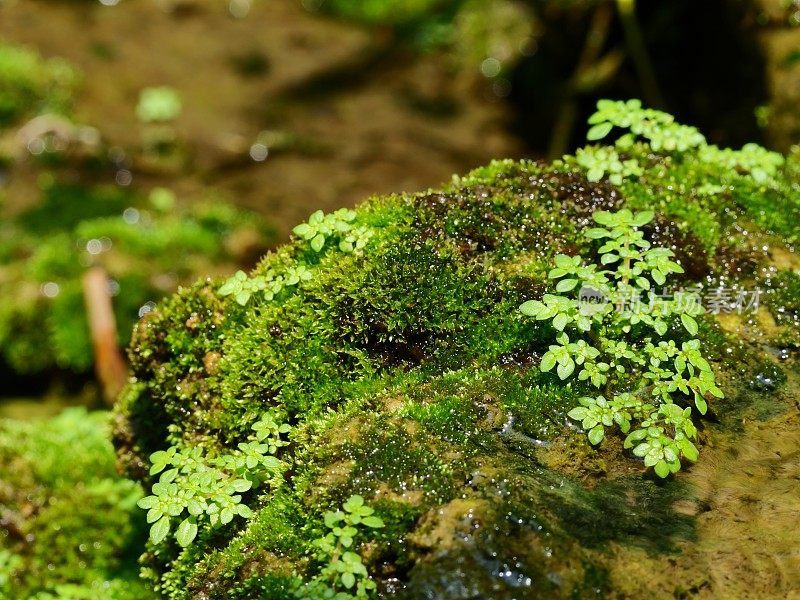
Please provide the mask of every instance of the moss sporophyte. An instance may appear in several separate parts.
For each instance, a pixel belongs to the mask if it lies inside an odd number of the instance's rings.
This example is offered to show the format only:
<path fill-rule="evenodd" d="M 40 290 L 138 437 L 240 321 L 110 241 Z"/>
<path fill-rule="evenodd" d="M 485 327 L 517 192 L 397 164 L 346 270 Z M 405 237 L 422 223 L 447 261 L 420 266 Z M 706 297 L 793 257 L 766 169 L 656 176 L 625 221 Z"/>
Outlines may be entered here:
<path fill-rule="evenodd" d="M 723 398 L 723 393 L 716 384 L 713 371 L 701 352 L 695 316 L 703 312 L 702 305 L 689 293 L 676 293 L 666 300 L 656 294 L 654 285 L 664 285 L 671 275 L 684 272 L 669 249 L 652 247 L 639 228 L 653 220 L 654 212 L 600 211 L 591 215 L 599 227 L 586 230 L 583 235 L 591 242 L 601 244 L 597 251 L 600 265 L 586 263 L 581 256 L 557 255 L 548 279 L 558 280 L 554 290 L 560 294 L 545 294 L 542 300 L 530 300 L 519 306 L 522 313 L 541 321 L 551 321 L 556 341 L 541 358 L 540 368 L 544 373 L 555 369 L 560 380 L 567 380 L 577 373 L 576 387 L 586 393 L 568 414 L 588 432 L 589 441 L 596 446 L 605 438 L 607 428 L 616 426 L 626 436 L 624 447 L 629 448 L 662 478 L 681 469 L 681 459 L 697 461 L 697 430 L 692 420 L 693 410 L 705 415 L 708 397 Z M 677 319 L 687 335 L 673 332 L 670 326 Z M 647 303 L 638 300 L 643 293 L 649 296 Z"/>

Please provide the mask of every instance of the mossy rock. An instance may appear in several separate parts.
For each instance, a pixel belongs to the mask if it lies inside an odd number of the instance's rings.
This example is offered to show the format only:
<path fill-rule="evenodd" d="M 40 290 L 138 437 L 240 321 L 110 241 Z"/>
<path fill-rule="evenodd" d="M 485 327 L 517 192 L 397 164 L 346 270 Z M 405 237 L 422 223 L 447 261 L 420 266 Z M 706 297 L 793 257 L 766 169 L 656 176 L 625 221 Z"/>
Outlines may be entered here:
<path fill-rule="evenodd" d="M 34 598 L 41 600 L 60 598 L 78 600 L 143 600 L 153 596 L 138 578 L 137 558 L 146 535 L 136 503 L 143 493 L 140 486 L 119 476 L 115 470 L 113 449 L 109 441 L 109 413 L 88 413 L 83 409 L 69 409 L 51 420 L 39 422 L 0 420 L 0 599 Z"/>
<path fill-rule="evenodd" d="M 313 576 L 321 566 L 313 559 L 313 540 L 324 534 L 323 514 L 359 493 L 387 525 L 360 540 L 357 548 L 383 596 L 403 598 L 605 598 L 614 587 L 603 556 L 610 544 L 637 547 L 652 555 L 667 554 L 694 535 L 694 519 L 675 507 L 690 494 L 680 476 L 661 483 L 622 450 L 621 438 L 610 436 L 595 450 L 565 417 L 581 390 L 537 369 L 554 331 L 519 314 L 518 307 L 549 289 L 547 274 L 555 254 L 588 252 L 581 234 L 596 210 L 654 209 L 657 217 L 644 233 L 655 244 L 672 248 L 687 272 L 678 284 L 760 286 L 779 252 L 800 265 L 788 248 L 800 238 L 800 189 L 783 171 L 760 183 L 747 171 L 704 159 L 692 150 L 670 156 L 636 144 L 627 153 L 641 163 L 644 173 L 617 186 L 604 181 L 591 182 L 570 157 L 552 164 L 500 161 L 475 171 L 438 190 L 370 199 L 357 208 L 354 221 L 372 234 L 361 249 L 346 253 L 329 235 L 316 251 L 302 237 L 266 256 L 250 276 L 267 278 L 299 263 L 311 270 L 311 279 L 279 290 L 270 301 L 258 291 L 242 303 L 219 293 L 223 279 L 204 280 L 163 301 L 136 326 L 130 351 L 134 379 L 118 402 L 115 437 L 121 466 L 130 477 L 150 485 L 149 454 L 172 445 L 204 448 L 209 456 L 237 447 L 262 414 L 273 409 L 292 425 L 290 443 L 280 456 L 291 465 L 277 489 L 244 494 L 255 516 L 201 534 L 187 549 L 170 542 L 149 548 L 144 571 L 167 598 L 289 598 L 299 577 Z M 729 397 L 766 363 L 781 373 L 784 367 L 766 351 L 764 339 L 736 339 L 711 315 L 701 319 L 699 336 Z M 764 335 L 772 342 L 797 329 L 792 318 Z M 719 414 L 742 407 L 721 401 L 713 410 Z"/>

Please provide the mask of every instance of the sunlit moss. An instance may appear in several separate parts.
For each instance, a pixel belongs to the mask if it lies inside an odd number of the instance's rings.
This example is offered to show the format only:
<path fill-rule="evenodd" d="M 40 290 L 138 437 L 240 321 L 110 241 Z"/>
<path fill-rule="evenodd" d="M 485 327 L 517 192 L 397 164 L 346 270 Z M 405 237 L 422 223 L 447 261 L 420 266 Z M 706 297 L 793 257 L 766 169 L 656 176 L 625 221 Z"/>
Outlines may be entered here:
<path fill-rule="evenodd" d="M 243 302 L 218 293 L 223 279 L 204 280 L 164 301 L 136 325 L 131 350 L 135 380 L 117 409 L 117 441 L 123 466 L 135 477 L 147 481 L 148 454 L 171 444 L 205 446 L 209 451 L 237 444 L 266 409 L 278 409 L 293 427 L 284 459 L 291 463 L 284 485 L 251 501 L 255 516 L 241 527 L 201 535 L 191 548 L 151 547 L 144 564 L 150 580 L 169 598 L 187 598 L 208 589 L 223 589 L 230 598 L 279 597 L 293 587 L 293 578 L 317 573 L 312 544 L 323 530 L 322 515 L 352 495 L 363 494 L 388 526 L 373 532 L 356 548 L 385 592 L 400 582 L 410 594 L 436 594 L 466 581 L 487 598 L 513 598 L 518 585 L 536 585 L 553 597 L 574 597 L 608 588 L 607 572 L 597 550 L 612 542 L 645 548 L 650 554 L 671 552 L 679 540 L 693 537 L 693 520 L 673 510 L 673 501 L 691 496 L 678 482 L 662 487 L 644 479 L 620 452 L 594 452 L 567 425 L 565 414 L 575 404 L 578 391 L 536 368 L 552 338 L 551 331 L 521 318 L 516 307 L 548 290 L 548 268 L 554 254 L 586 251 L 578 235 L 595 211 L 650 207 L 658 213 L 643 233 L 651 243 L 672 247 L 685 269 L 686 285 L 718 276 L 756 241 L 793 231 L 790 220 L 761 214 L 762 207 L 789 193 L 782 178 L 756 185 L 748 176 L 686 154 L 681 160 L 654 156 L 637 146 L 643 174 L 616 186 L 604 181 L 591 183 L 568 159 L 552 165 L 501 160 L 458 179 L 440 190 L 370 199 L 356 210 L 356 222 L 372 229 L 362 250 L 349 252 L 299 239 L 266 256 L 250 276 L 267 278 L 301 264 L 312 276 L 267 296 L 255 289 Z M 709 317 L 700 319 L 698 335 L 718 369 L 744 387 L 742 364 L 759 372 L 770 363 L 757 348 L 743 349 Z M 748 283 L 764 258 L 754 257 L 754 266 L 725 275 Z M 517 560 L 512 580 L 498 577 L 500 565 Z M 584 484 L 604 475 L 609 479 L 593 487 Z"/>

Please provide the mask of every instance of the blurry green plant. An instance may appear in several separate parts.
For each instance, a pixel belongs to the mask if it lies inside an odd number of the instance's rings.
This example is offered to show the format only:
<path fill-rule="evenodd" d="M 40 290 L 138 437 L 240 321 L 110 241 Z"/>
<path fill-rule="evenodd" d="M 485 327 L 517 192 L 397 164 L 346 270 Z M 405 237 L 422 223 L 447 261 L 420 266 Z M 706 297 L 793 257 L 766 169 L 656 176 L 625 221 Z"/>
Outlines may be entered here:
<path fill-rule="evenodd" d="M 109 276 L 121 344 L 127 344 L 134 322 L 156 301 L 180 285 L 208 272 L 230 270 L 263 249 L 263 241 L 270 233 L 258 216 L 243 212 L 224 202 L 195 203 L 190 210 L 176 203 L 170 190 L 156 188 L 144 203 L 133 192 L 116 188 L 67 186 L 54 183 L 45 187 L 41 204 L 0 225 L 0 269 L 3 275 L 0 285 L 0 354 L 13 369 L 20 372 L 34 372 L 55 366 L 83 373 L 91 368 L 93 351 L 85 312 L 81 277 L 92 263 L 104 266 Z"/>
<path fill-rule="evenodd" d="M 180 97 L 175 89 L 168 86 L 146 88 L 141 91 L 138 103 L 136 109 L 136 115 L 139 120 L 144 123 L 165 122 L 173 121 L 180 116 L 182 109 L 182 103 Z"/>
<path fill-rule="evenodd" d="M 212 528 L 228 525 L 236 515 L 248 520 L 252 515 L 250 508 L 242 502 L 242 494 L 269 481 L 274 489 L 280 485 L 283 473 L 289 465 L 275 456 L 280 448 L 289 444 L 282 436 L 291 433 L 291 426 L 279 422 L 274 414 L 266 413 L 252 428 L 253 432 L 246 442 L 239 443 L 236 451 L 211 457 L 205 456 L 201 447 L 179 449 L 175 446 L 151 454 L 150 475 L 161 473 L 159 481 L 152 486 L 152 495 L 140 499 L 137 506 L 147 510 L 147 522 L 153 524 L 150 530 L 150 542 L 160 544 L 170 533 L 174 519 L 186 514 L 177 527 L 174 536 L 180 546 L 187 547 L 193 542 L 203 521 L 207 521 Z"/>
<path fill-rule="evenodd" d="M 592 444 L 598 444 L 605 438 L 607 427 L 616 427 L 627 436 L 624 443 L 662 478 L 681 469 L 681 458 L 696 461 L 699 453 L 693 443 L 697 436 L 690 403 L 701 415 L 707 413 L 707 397 L 725 397 L 715 382 L 714 373 L 700 351 L 700 340 L 670 333 L 672 324 L 678 321 L 691 337 L 699 333 L 695 316 L 704 312 L 698 297 L 690 292 L 675 292 L 667 299 L 655 294 L 654 285 L 664 285 L 671 275 L 684 272 L 669 249 L 652 247 L 639 228 L 651 221 L 654 215 L 650 210 L 638 213 L 622 210 L 616 213 L 597 211 L 592 216 L 601 227 L 586 230 L 585 238 L 604 241 L 598 250 L 600 265 L 586 264 L 580 256 L 558 255 L 548 278 L 558 281 L 555 291 L 562 295 L 545 294 L 542 300 L 526 301 L 520 308 L 521 313 L 542 321 L 550 321 L 556 332 L 555 342 L 542 357 L 539 368 L 545 373 L 555 369 L 560 380 L 567 380 L 576 373 L 580 390 L 602 390 L 603 394 L 581 397 L 579 406 L 569 412 L 570 418 L 580 422 Z M 567 331 L 583 338 L 572 342 Z"/>
<path fill-rule="evenodd" d="M 0 44 L 0 127 L 12 125 L 24 119 L 48 112 L 63 113 L 69 111 L 79 80 L 78 72 L 63 60 L 55 58 L 46 60 L 33 51 L 22 47 Z"/>
<path fill-rule="evenodd" d="M 532 7 L 525 3 L 508 0 L 311 0 L 302 4 L 308 8 L 362 23 L 391 29 L 395 35 L 394 41 L 405 42 L 417 51 L 428 52 L 444 48 L 449 50 L 448 57 L 455 68 L 492 79 L 505 75 L 526 51 L 537 29 L 537 19 Z"/>
<path fill-rule="evenodd" d="M 323 599 L 342 600 L 363 599 L 376 589 L 376 584 L 370 577 L 360 555 L 352 550 L 355 539 L 364 528 L 375 529 L 385 527 L 382 519 L 374 515 L 374 509 L 365 505 L 363 497 L 354 494 L 344 503 L 341 510 L 329 511 L 324 514 L 324 523 L 329 532 L 313 542 L 317 550 L 316 558 L 325 564 L 321 571 L 307 583 L 299 583 L 294 596 L 304 600 L 319 600 Z"/>
<path fill-rule="evenodd" d="M 0 598 L 10 600 L 18 598 L 96 600 L 142 600 L 155 597 L 138 578 L 137 558 L 146 535 L 135 505 L 142 493 L 138 485 L 119 477 L 115 468 L 115 455 L 110 440 L 109 416 L 105 413 L 90 413 L 75 407 L 52 419 L 38 422 L 0 420 L 0 460 L 3 483 L 0 488 L 4 535 L 0 537 Z"/>
<path fill-rule="evenodd" d="M 400 25 L 422 20 L 431 20 L 441 9 L 443 3 L 439 0 L 328 0 L 316 3 L 321 9 L 345 18 L 372 24 L 395 25 Z"/>

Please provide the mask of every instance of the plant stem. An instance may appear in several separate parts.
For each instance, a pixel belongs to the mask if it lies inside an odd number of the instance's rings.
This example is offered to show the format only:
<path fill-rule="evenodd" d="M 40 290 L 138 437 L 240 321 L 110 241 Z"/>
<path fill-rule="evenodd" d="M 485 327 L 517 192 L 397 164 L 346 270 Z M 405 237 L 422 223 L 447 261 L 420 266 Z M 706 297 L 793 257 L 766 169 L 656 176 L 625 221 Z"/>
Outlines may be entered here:
<path fill-rule="evenodd" d="M 648 53 L 636 15 L 636 0 L 616 0 L 617 7 L 629 51 L 641 85 L 644 98 L 651 107 L 663 109 L 665 105 L 650 57 Z"/>
<path fill-rule="evenodd" d="M 627 289 L 629 282 L 630 262 L 630 258 L 629 253 L 630 243 L 628 237 L 626 236 L 623 243 L 623 250 L 626 255 L 624 259 L 623 266 L 624 273 L 622 281 L 623 286 Z"/>
<path fill-rule="evenodd" d="M 116 322 L 111 299 L 108 290 L 108 278 L 105 269 L 99 266 L 94 266 L 85 273 L 83 280 L 84 298 L 93 346 L 96 375 L 102 389 L 104 399 L 110 407 L 128 380 L 128 370 L 118 344 Z"/>
<path fill-rule="evenodd" d="M 548 157 L 552 159 L 560 157 L 568 150 L 570 140 L 579 112 L 578 97 L 581 92 L 592 91 L 585 88 L 587 79 L 586 74 L 597 63 L 601 61 L 600 54 L 607 40 L 613 15 L 613 11 L 608 4 L 600 3 L 594 12 L 579 59 L 570 78 L 565 87 L 561 108 L 555 120 L 547 153 Z M 596 81 L 595 85 L 600 85 L 603 81 Z"/>

